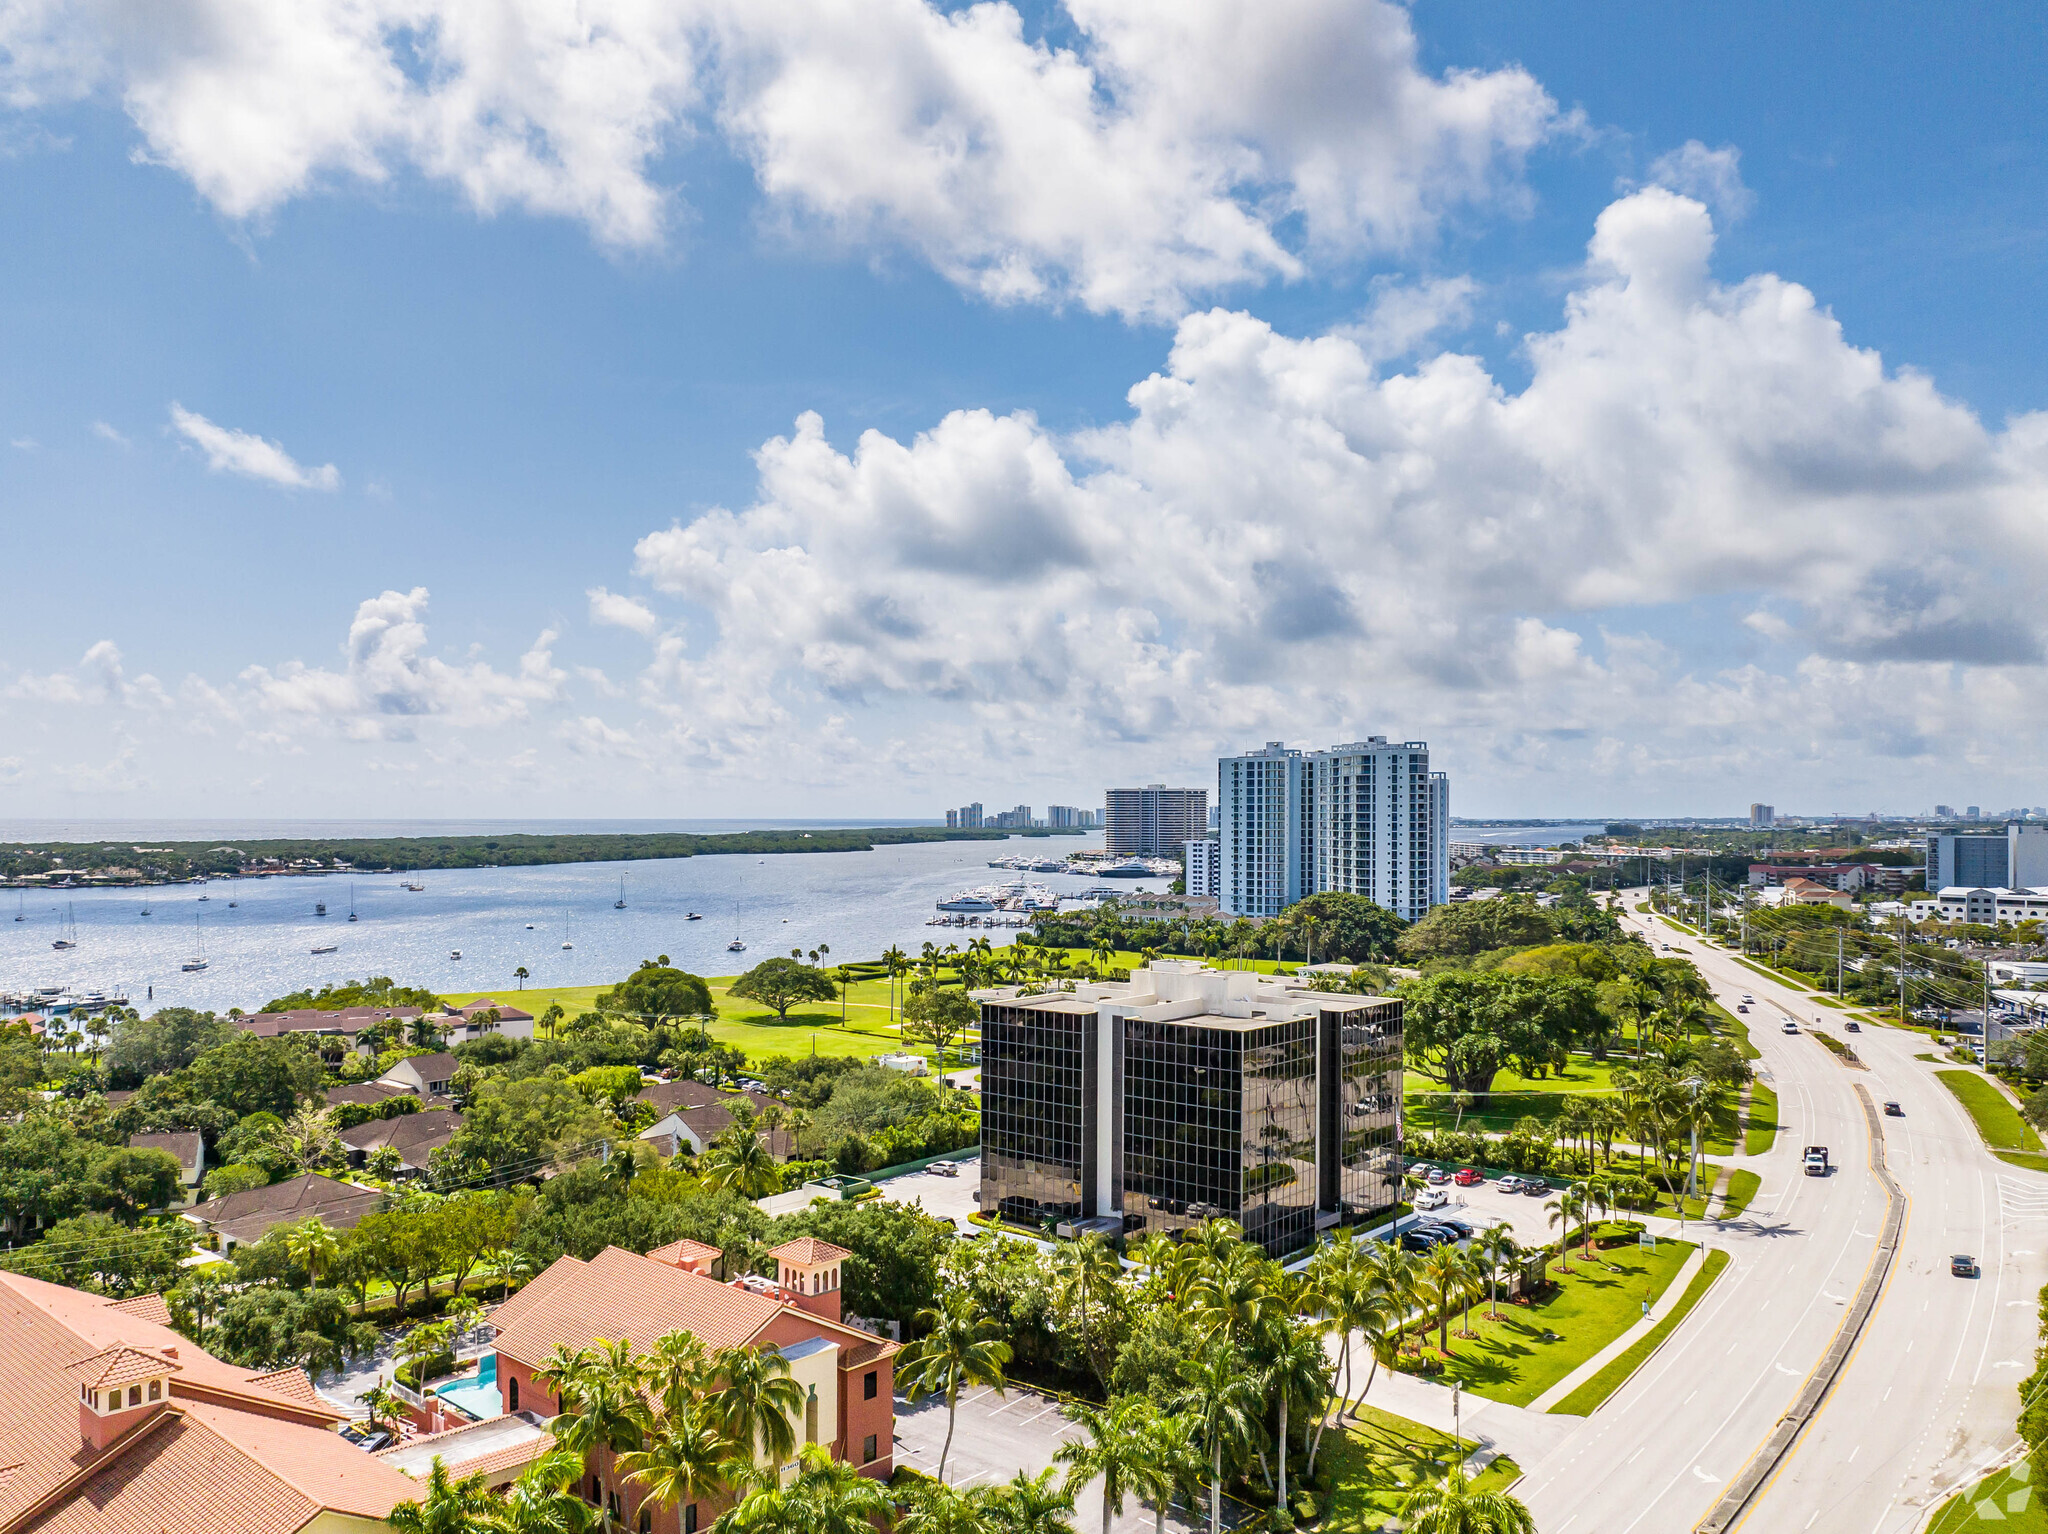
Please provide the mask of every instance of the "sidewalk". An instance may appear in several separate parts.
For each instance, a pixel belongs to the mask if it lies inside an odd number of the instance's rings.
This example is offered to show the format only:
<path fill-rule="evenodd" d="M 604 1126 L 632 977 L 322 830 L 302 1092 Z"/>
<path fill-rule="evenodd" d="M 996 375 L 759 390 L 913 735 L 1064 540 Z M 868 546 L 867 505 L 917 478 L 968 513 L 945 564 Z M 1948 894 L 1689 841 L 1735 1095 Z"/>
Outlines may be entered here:
<path fill-rule="evenodd" d="M 1704 1265 L 1707 1248 L 1702 1244 L 1696 1246 L 1646 1315 L 1590 1359 L 1530 1403 L 1528 1410 L 1545 1414 L 1650 1331 L 1676 1306 L 1694 1277 Z"/>

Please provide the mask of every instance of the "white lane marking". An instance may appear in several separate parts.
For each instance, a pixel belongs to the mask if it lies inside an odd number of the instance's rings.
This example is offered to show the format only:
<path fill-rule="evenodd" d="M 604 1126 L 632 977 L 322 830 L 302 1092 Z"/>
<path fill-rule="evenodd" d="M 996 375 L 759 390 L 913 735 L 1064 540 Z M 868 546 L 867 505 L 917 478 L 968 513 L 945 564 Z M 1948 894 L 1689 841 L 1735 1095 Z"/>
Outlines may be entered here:
<path fill-rule="evenodd" d="M 1779 1372 L 1794 1377 L 1799 1377 L 1799 1371 L 1780 1362 L 1775 1365 Z"/>
<path fill-rule="evenodd" d="M 1710 1484 L 1717 1483 L 1720 1478 L 1705 1471 L 1702 1467 L 1695 1465 L 1692 1473 L 1701 1480 Z"/>

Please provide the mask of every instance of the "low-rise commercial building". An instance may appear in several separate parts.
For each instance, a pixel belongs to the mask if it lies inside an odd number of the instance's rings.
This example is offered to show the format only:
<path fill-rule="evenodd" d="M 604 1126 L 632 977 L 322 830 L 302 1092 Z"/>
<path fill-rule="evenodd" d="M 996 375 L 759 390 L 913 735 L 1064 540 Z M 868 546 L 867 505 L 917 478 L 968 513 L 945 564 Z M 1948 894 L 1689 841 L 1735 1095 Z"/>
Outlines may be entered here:
<path fill-rule="evenodd" d="M 1304 983 L 1162 960 L 1134 973 L 1131 982 L 1090 984 L 1034 996 L 1014 987 L 975 993 L 982 1007 L 982 1209 L 1014 1221 L 1131 1233 L 1184 1231 L 1214 1216 L 1238 1221 L 1250 1239 L 1276 1254 L 1303 1247 L 1325 1226 L 1373 1220 L 1391 1210 L 1400 1193 L 1401 1001 L 1312 991 Z"/>
<path fill-rule="evenodd" d="M 2024 888 L 1953 886 L 1940 889 L 1935 897 L 1943 920 L 1989 925 L 2048 919 L 2048 886 Z"/>

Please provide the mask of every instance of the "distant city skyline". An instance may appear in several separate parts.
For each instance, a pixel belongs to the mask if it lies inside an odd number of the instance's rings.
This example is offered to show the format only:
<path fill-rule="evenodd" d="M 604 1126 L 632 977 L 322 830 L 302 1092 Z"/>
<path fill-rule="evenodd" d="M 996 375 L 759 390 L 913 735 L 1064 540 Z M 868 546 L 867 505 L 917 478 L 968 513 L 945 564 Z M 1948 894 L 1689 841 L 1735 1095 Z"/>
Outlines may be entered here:
<path fill-rule="evenodd" d="M 13 578 L 0 650 L 0 816 L 920 816 L 974 799 L 1089 806 L 1106 783 L 1203 783 L 1215 760 L 1273 738 L 1312 745 L 1390 729 L 1428 740 L 1474 814 L 1742 813 L 1746 804 L 2032 802 L 2048 696 L 2045 354 L 2021 345 L 2048 296 L 2038 211 L 2048 200 L 2048 35 L 2030 12 L 1440 8 L 1345 0 L 1298 8 L 877 5 L 621 8 L 613 22 L 496 35 L 451 6 L 283 7 L 248 29 L 55 0 L 0 14 L 0 492 Z"/>

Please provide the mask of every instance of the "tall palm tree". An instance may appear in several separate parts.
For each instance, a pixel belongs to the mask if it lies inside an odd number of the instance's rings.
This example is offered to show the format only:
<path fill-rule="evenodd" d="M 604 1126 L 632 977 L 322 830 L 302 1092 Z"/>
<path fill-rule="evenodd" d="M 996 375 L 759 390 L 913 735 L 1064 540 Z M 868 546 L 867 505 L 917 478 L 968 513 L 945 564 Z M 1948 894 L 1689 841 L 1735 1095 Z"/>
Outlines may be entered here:
<path fill-rule="evenodd" d="M 1522 1502 L 1504 1493 L 1476 1490 L 1467 1480 L 1461 1460 L 1444 1482 L 1418 1487 L 1404 1499 L 1399 1510 L 1403 1528 L 1410 1534 L 1536 1534 L 1536 1523 Z"/>
<path fill-rule="evenodd" d="M 1478 1235 L 1473 1244 L 1473 1252 L 1479 1259 L 1487 1280 L 1490 1318 L 1498 1320 L 1497 1287 L 1499 1275 L 1513 1265 L 1521 1251 L 1509 1227 L 1503 1223 L 1489 1227 Z"/>
<path fill-rule="evenodd" d="M 592 1346 L 571 1351 L 559 1344 L 541 1370 L 536 1370 L 536 1382 L 557 1393 L 562 1409 L 551 1429 L 559 1441 L 584 1453 L 601 1446 L 619 1454 L 643 1447 L 645 1372 L 627 1340 L 609 1341 L 599 1337 Z"/>
<path fill-rule="evenodd" d="M 506 1497 L 501 1523 L 490 1525 L 504 1534 L 585 1534 L 597 1527 L 601 1514 L 576 1492 L 585 1464 L 582 1454 L 558 1446 L 545 1452 L 527 1467 Z"/>
<path fill-rule="evenodd" d="M 779 1352 L 765 1348 L 737 1346 L 719 1350 L 712 1359 L 713 1370 L 725 1383 L 704 1406 L 708 1418 L 739 1447 L 740 1454 L 751 1463 L 758 1449 L 771 1469 L 785 1465 L 796 1456 L 798 1424 L 804 1414 L 807 1400 L 804 1387 L 791 1376 L 790 1364 Z"/>
<path fill-rule="evenodd" d="M 968 1294 L 956 1291 L 947 1295 L 940 1307 L 920 1311 L 915 1322 L 925 1333 L 904 1350 L 898 1361 L 898 1375 L 913 1401 L 934 1393 L 943 1393 L 948 1406 L 948 1428 L 937 1473 L 942 1478 L 954 1431 L 959 1391 L 963 1385 L 989 1385 L 1002 1393 L 1012 1348 L 1002 1337 L 999 1324 L 981 1312 Z"/>
<path fill-rule="evenodd" d="M 1457 1247 L 1447 1242 L 1434 1247 L 1421 1258 L 1418 1277 L 1433 1295 L 1439 1334 L 1439 1353 L 1448 1357 L 1448 1319 L 1454 1295 L 1470 1282 L 1469 1265 Z"/>
<path fill-rule="evenodd" d="M 1277 1425 L 1275 1444 L 1276 1484 L 1276 1508 L 1287 1509 L 1287 1457 L 1290 1438 L 1290 1408 L 1298 1404 L 1308 1412 L 1328 1405 L 1333 1367 L 1323 1346 L 1320 1328 L 1306 1324 L 1283 1323 L 1263 1376 L 1262 1386 L 1275 1402 Z"/>
<path fill-rule="evenodd" d="M 1560 1268 L 1569 1273 L 1568 1250 L 1574 1225 L 1582 1220 L 1585 1209 L 1585 1198 L 1572 1188 L 1567 1188 L 1556 1197 L 1546 1202 L 1545 1207 L 1549 1213 L 1548 1224 L 1559 1229 Z"/>
<path fill-rule="evenodd" d="M 1153 1412 L 1146 1425 L 1147 1455 L 1138 1486 L 1139 1495 L 1152 1504 L 1155 1514 L 1155 1534 L 1164 1534 L 1166 1514 L 1176 1495 L 1191 1507 L 1199 1500 L 1203 1457 L 1195 1420 L 1190 1415 Z"/>
<path fill-rule="evenodd" d="M 1107 1364 L 1103 1358 L 1096 1318 L 1104 1308 L 1115 1304 L 1118 1282 L 1123 1273 L 1122 1263 L 1100 1235 L 1088 1235 L 1077 1241 L 1056 1246 L 1052 1257 L 1054 1292 L 1061 1304 L 1072 1305 L 1078 1312 L 1082 1341 L 1098 1381 L 1107 1389 Z"/>
<path fill-rule="evenodd" d="M 889 1495 L 879 1482 L 859 1474 L 854 1467 L 834 1459 L 822 1446 L 807 1446 L 801 1453 L 798 1473 L 788 1486 L 768 1486 L 754 1492 L 718 1519 L 709 1534 L 873 1534 L 877 1524 L 886 1528 L 894 1512 Z"/>
<path fill-rule="evenodd" d="M 1146 1425 L 1157 1409 L 1142 1398 L 1126 1397 L 1103 1409 L 1079 1405 L 1068 1408 L 1068 1416 L 1083 1430 L 1084 1437 L 1064 1442 L 1055 1454 L 1055 1463 L 1067 1466 L 1065 1488 L 1071 1495 L 1099 1477 L 1102 1485 L 1102 1534 L 1112 1534 L 1113 1522 L 1143 1480 L 1152 1449 Z"/>
<path fill-rule="evenodd" d="M 895 1534 L 988 1534 L 988 1520 L 982 1505 L 971 1493 L 942 1482 L 919 1479 L 907 1488 L 907 1503 L 894 1526 Z"/>
<path fill-rule="evenodd" d="M 682 1329 L 661 1335 L 642 1359 L 642 1367 L 647 1387 L 655 1401 L 671 1415 L 680 1416 L 705 1395 L 713 1380 L 714 1370 L 709 1354 L 696 1334 Z"/>
<path fill-rule="evenodd" d="M 744 1481 L 751 1470 L 735 1442 L 710 1421 L 702 1404 L 691 1401 L 677 1414 L 658 1404 L 648 1415 L 643 1447 L 620 1454 L 614 1464 L 619 1477 L 642 1485 L 649 1500 L 664 1507 L 679 1508 Z"/>
<path fill-rule="evenodd" d="M 358 1400 L 368 1413 L 368 1421 L 373 1429 L 395 1421 L 405 1413 L 405 1402 L 386 1385 L 380 1376 L 376 1384 L 360 1393 Z"/>
<path fill-rule="evenodd" d="M 458 1481 L 451 1480 L 447 1468 L 438 1455 L 432 1460 L 426 1496 L 394 1506 L 388 1516 L 389 1525 L 400 1534 L 473 1534 L 494 1524 L 499 1505 L 487 1488 L 485 1475 L 480 1472 Z"/>
<path fill-rule="evenodd" d="M 1208 1448 L 1211 1466 L 1209 1534 L 1219 1534 L 1221 1526 L 1221 1492 L 1226 1458 L 1233 1457 L 1258 1434 L 1257 1417 L 1260 1404 L 1257 1383 L 1245 1366 L 1243 1356 L 1233 1347 L 1214 1343 L 1201 1354 L 1181 1363 L 1182 1388 L 1173 1396 L 1169 1410 L 1189 1415 L 1199 1428 L 1199 1436 Z"/>
<path fill-rule="evenodd" d="M 974 1487 L 966 1494 L 983 1517 L 988 1534 L 1074 1534 L 1072 1495 L 1057 1483 L 1058 1468 L 1050 1466 L 1034 1477 L 1020 1470 L 1008 1482 Z"/>
<path fill-rule="evenodd" d="M 700 1174 L 707 1188 L 715 1191 L 730 1188 L 749 1199 L 758 1199 L 782 1190 L 782 1172 L 771 1152 L 750 1131 L 737 1135 L 730 1131 L 699 1161 Z"/>
<path fill-rule="evenodd" d="M 880 956 L 890 981 L 890 1002 L 892 1023 L 897 1019 L 897 982 L 899 977 L 908 971 L 908 958 L 900 947 L 893 945 Z"/>

